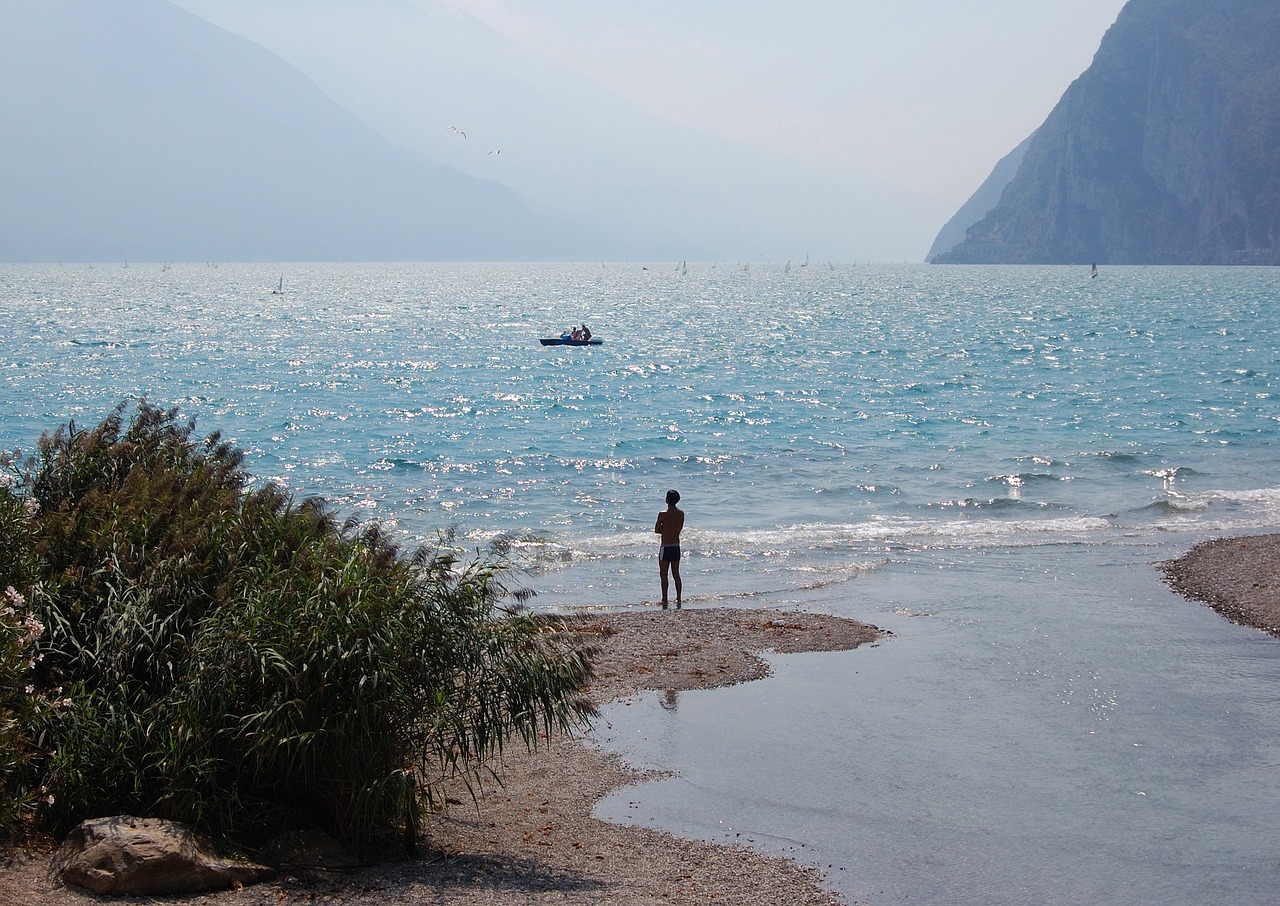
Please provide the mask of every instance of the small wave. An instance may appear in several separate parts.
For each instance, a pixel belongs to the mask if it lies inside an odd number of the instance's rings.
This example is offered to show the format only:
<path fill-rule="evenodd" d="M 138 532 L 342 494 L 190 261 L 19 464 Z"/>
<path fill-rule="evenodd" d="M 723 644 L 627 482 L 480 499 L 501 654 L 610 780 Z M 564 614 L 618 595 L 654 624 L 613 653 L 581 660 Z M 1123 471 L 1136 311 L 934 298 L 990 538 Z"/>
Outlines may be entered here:
<path fill-rule="evenodd" d="M 1172 494 L 1167 500 L 1173 508 L 1172 512 L 1202 512 L 1208 510 L 1222 510 L 1233 513 L 1252 522 L 1259 521 L 1272 524 L 1280 520 L 1280 488 L 1257 488 L 1253 489 L 1215 490 L 1183 494 Z"/>
<path fill-rule="evenodd" d="M 979 545 L 997 543 L 1005 545 L 1036 547 L 1061 543 L 1076 543 L 1082 541 L 1093 541 L 1111 532 L 1115 527 L 1110 519 L 1099 516 L 1076 516 L 1057 518 L 1004 520 L 958 520 L 931 525 L 931 532 L 938 540 L 957 546 Z"/>
<path fill-rule="evenodd" d="M 1184 513 L 1191 512 L 1201 512 L 1214 507 L 1224 507 L 1271 513 L 1280 513 L 1280 488 L 1257 488 L 1228 490 L 1218 489 L 1205 491 L 1184 493 L 1172 492 L 1167 496 L 1151 503 L 1141 509 L 1147 510 L 1158 509 L 1168 512 Z"/>
<path fill-rule="evenodd" d="M 863 554 L 854 554 L 847 548 L 835 556 L 797 556 L 778 558 L 757 558 L 734 568 L 763 581 L 766 589 L 775 583 L 781 590 L 812 591 L 836 587 L 872 574 L 893 561 L 884 555 L 865 558 Z M 719 555 L 709 550 L 706 555 L 713 560 Z"/>
<path fill-rule="evenodd" d="M 1170 467 L 1166 468 L 1142 470 L 1141 474 L 1157 478 L 1163 481 L 1172 481 L 1176 479 L 1189 477 L 1201 474 L 1191 467 Z"/>
<path fill-rule="evenodd" d="M 99 340 L 93 341 L 73 339 L 68 340 L 72 345 L 84 348 L 104 348 L 108 349 L 123 348 L 129 348 L 131 344 L 113 340 Z"/>
<path fill-rule="evenodd" d="M 1119 464 L 1138 464 L 1142 462 L 1147 458 L 1147 454 L 1143 453 L 1108 451 L 1101 451 L 1094 453 L 1085 455 L 1095 457 Z"/>
<path fill-rule="evenodd" d="M 930 504 L 929 508 L 938 508 L 944 510 L 976 510 L 995 511 L 1016 510 L 1021 508 L 1040 509 L 1046 509 L 1052 505 L 1043 502 L 1033 501 L 1025 501 L 1017 498 L 1005 497 L 997 497 L 984 500 L 976 498 L 966 498 Z"/>
<path fill-rule="evenodd" d="M 1003 484 L 1011 488 L 1021 488 L 1030 484 L 1048 482 L 1065 481 L 1070 479 L 1064 476 L 1055 475 L 1051 473 L 1035 472 L 1018 473 L 988 476 L 985 480 L 986 482 Z"/>
<path fill-rule="evenodd" d="M 535 570 L 557 570 L 568 566 L 607 560 L 618 561 L 655 560 L 657 551 L 654 534 L 630 532 L 613 535 L 602 535 L 583 537 L 567 537 L 548 534 L 532 533 L 521 535 L 512 545 Z M 686 545 L 686 559 L 701 556 L 699 552 Z"/>
<path fill-rule="evenodd" d="M 825 552 L 845 550 L 851 545 L 885 540 L 895 534 L 897 528 L 880 520 L 870 520 L 864 523 L 842 524 L 808 523 L 738 531 L 710 531 L 701 534 L 708 547 L 724 556 L 760 557 L 785 556 L 790 552 L 802 550 Z"/>
<path fill-rule="evenodd" d="M 371 468 L 378 471 L 388 471 L 405 470 L 420 471 L 425 467 L 423 463 L 410 459 L 402 457 L 385 457 L 372 463 Z"/>
<path fill-rule="evenodd" d="M 687 563 L 714 561 L 742 563 L 755 574 L 785 576 L 787 587 L 819 588 L 846 582 L 888 565 L 885 552 L 934 546 L 955 547 L 992 544 L 1033 546 L 1094 540 L 1116 529 L 1112 520 L 1099 516 L 1031 516 L 1033 509 L 1022 507 L 1029 518 L 954 518 L 915 520 L 902 517 L 874 517 L 862 522 L 842 524 L 798 524 L 761 529 L 689 531 L 683 542 Z M 584 537 L 543 539 L 528 544 L 541 547 L 536 559 L 548 568 L 597 561 L 650 561 L 657 554 L 653 534 L 648 532 L 625 532 Z"/>
<path fill-rule="evenodd" d="M 1131 510 L 1130 515 L 1140 520 L 1151 520 L 1159 531 L 1185 531 L 1228 533 L 1274 527 L 1280 520 L 1280 487 L 1254 489 L 1216 490 L 1191 493 L 1171 493 L 1167 496 Z"/>
<path fill-rule="evenodd" d="M 1209 501 L 1201 501 L 1162 499 L 1150 503 L 1135 510 L 1137 514 L 1172 514 L 1181 515 L 1191 513 L 1205 512 L 1209 507 Z"/>
<path fill-rule="evenodd" d="M 1029 463 L 1050 468 L 1064 464 L 1050 457 L 1035 455 L 1031 456 L 1023 456 L 1015 457 L 1014 461 L 1018 462 L 1020 465 Z"/>
<path fill-rule="evenodd" d="M 800 590 L 811 591 L 825 589 L 844 584 L 865 576 L 881 568 L 890 561 L 884 557 L 875 561 L 825 565 L 820 567 L 803 567 L 797 572 L 814 574 L 815 578 L 807 580 L 802 579 L 797 586 Z"/>
<path fill-rule="evenodd" d="M 1257 488 L 1255 489 L 1229 490 L 1215 490 L 1192 496 L 1207 496 L 1218 500 L 1246 503 L 1258 503 L 1272 505 L 1280 505 L 1280 488 Z"/>
<path fill-rule="evenodd" d="M 575 550 L 563 542 L 545 533 L 488 529 L 468 531 L 465 535 L 466 545 L 501 555 L 518 568 L 537 574 L 561 569 L 575 562 Z"/>

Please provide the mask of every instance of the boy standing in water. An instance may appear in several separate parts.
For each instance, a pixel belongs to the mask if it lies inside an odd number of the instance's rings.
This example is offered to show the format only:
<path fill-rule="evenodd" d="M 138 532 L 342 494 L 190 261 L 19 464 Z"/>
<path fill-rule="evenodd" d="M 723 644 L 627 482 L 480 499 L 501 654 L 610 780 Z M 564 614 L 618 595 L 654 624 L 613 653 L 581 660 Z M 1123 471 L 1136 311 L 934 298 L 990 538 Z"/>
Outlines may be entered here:
<path fill-rule="evenodd" d="M 680 609 L 681 605 L 682 585 L 679 568 L 681 555 L 680 536 L 685 520 L 685 513 L 676 506 L 680 498 L 679 492 L 670 489 L 666 495 L 667 509 L 659 513 L 655 525 L 654 532 L 660 534 L 660 543 L 659 566 L 663 609 L 668 609 L 668 571 L 674 577 L 676 601 L 676 608 Z"/>

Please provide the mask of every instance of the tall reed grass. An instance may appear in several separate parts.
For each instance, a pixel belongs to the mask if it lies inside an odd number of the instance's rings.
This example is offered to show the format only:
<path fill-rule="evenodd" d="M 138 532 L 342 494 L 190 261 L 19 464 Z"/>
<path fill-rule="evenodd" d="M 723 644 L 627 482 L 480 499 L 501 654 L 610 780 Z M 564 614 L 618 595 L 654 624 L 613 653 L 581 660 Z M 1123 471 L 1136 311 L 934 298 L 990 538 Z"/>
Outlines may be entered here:
<path fill-rule="evenodd" d="M 142 402 L 127 420 L 123 405 L 90 431 L 67 425 L 41 438 L 36 455 L 24 463 L 12 459 L 0 506 L 3 554 L 0 579 L 22 589 L 44 630 L 38 643 L 42 659 L 29 672 L 40 691 L 61 688 L 58 707 L 23 729 L 26 774 L 39 762 L 43 819 L 60 831 L 91 815 L 129 813 L 171 817 L 252 845 L 279 830 L 312 825 L 356 846 L 393 831 L 411 842 L 441 780 L 459 775 L 474 783 L 509 742 L 535 746 L 542 734 L 579 727 L 595 712 L 583 692 L 590 675 L 590 651 L 566 646 L 519 607 L 521 595 L 507 586 L 511 574 L 500 556 L 461 561 L 445 547 L 402 554 L 376 524 L 339 523 L 321 500 L 296 501 L 275 486 L 253 487 L 242 468 L 243 456 L 215 435 L 197 440 L 194 423 Z M 0 724 L 0 780 L 7 742 Z"/>

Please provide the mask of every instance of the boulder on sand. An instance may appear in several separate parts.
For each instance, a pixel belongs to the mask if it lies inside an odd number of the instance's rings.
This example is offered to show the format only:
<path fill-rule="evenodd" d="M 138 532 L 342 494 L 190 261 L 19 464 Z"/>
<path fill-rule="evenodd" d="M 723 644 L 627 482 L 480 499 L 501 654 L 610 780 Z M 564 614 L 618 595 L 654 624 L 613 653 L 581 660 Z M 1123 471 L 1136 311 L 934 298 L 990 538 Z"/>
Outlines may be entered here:
<path fill-rule="evenodd" d="M 74 884 L 99 894 L 124 895 L 162 895 L 205 892 L 252 884 L 272 877 L 275 870 L 258 864 L 212 854 L 191 829 L 179 823 L 165 820 L 118 816 L 85 820 L 68 835 L 55 859 L 54 868 L 65 883 Z"/>

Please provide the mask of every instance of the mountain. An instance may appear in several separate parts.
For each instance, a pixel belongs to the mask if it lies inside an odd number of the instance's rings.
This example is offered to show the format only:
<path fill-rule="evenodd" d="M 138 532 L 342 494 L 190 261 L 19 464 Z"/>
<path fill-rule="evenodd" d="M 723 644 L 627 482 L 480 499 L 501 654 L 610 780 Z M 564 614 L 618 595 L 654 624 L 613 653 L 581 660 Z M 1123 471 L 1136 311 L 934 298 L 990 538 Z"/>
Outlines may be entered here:
<path fill-rule="evenodd" d="M 0 260 L 443 260 L 544 257 L 565 246 L 560 236 L 511 189 L 468 175 L 392 144 L 334 102 L 294 68 L 262 48 L 161 0 L 102 3 L 79 0 L 5 0 L 0 6 L 0 116 L 8 135 L 0 147 Z"/>
<path fill-rule="evenodd" d="M 1021 162 L 994 208 L 969 228 L 962 242 L 930 257 L 936 263 L 1055 263 L 1280 264 L 1280 4 L 1272 0 L 1130 0 L 1105 36 L 1090 68 L 1073 83 L 1028 143 Z"/>
<path fill-rule="evenodd" d="M 1005 188 L 1015 176 L 1033 136 L 1029 136 L 997 163 L 989 176 L 940 231 L 927 256 L 929 260 L 950 250 L 964 241 L 968 228 L 982 219 L 998 204 Z"/>
<path fill-rule="evenodd" d="M 392 140 L 474 175 L 496 179 L 514 188 L 534 210 L 557 218 L 587 221 L 606 258 L 738 260 L 825 258 L 890 260 L 923 257 L 933 226 L 949 213 L 942 203 L 845 168 L 821 170 L 764 148 L 719 136 L 709 128 L 678 122 L 638 105 L 563 59 L 515 41 L 444 0 L 174 0 L 180 6 L 274 51 L 313 80 L 322 90 Z M 666 37 L 677 44 L 691 38 L 677 33 Z"/>

